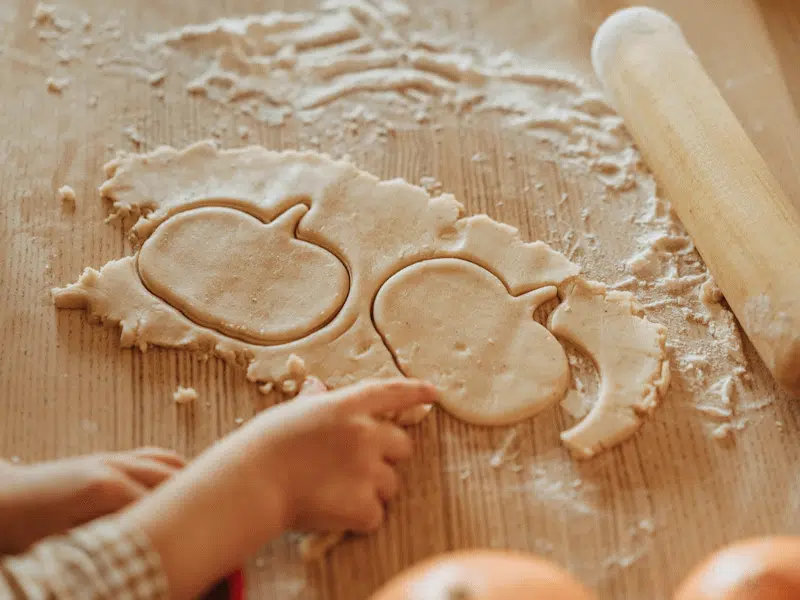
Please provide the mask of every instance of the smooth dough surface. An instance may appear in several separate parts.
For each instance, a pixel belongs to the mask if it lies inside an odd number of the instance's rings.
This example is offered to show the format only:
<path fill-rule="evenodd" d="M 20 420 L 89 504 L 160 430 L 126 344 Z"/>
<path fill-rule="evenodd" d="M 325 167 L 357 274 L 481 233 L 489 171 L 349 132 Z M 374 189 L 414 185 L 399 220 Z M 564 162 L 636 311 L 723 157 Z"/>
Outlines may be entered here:
<path fill-rule="evenodd" d="M 349 278 L 346 268 L 334 255 L 315 245 L 294 238 L 296 224 L 308 210 L 303 204 L 288 210 L 271 223 L 265 224 L 244 212 L 227 208 L 201 208 L 178 214 L 165 222 L 143 244 L 138 256 L 138 270 L 143 282 L 149 290 L 196 322 L 230 336 L 257 344 L 273 344 L 295 340 L 312 332 L 328 322 L 343 305 L 349 289 Z"/>
<path fill-rule="evenodd" d="M 513 423 L 529 417 L 558 401 L 564 394 L 569 381 L 569 371 L 565 353 L 556 338 L 533 319 L 533 312 L 541 303 L 556 297 L 557 288 L 549 286 L 515 297 L 511 296 L 498 278 L 475 264 L 460 259 L 435 259 L 418 263 L 398 272 L 381 287 L 374 306 L 375 323 L 405 375 L 434 382 L 442 392 L 441 406 L 460 419 L 477 424 L 494 425 Z"/>

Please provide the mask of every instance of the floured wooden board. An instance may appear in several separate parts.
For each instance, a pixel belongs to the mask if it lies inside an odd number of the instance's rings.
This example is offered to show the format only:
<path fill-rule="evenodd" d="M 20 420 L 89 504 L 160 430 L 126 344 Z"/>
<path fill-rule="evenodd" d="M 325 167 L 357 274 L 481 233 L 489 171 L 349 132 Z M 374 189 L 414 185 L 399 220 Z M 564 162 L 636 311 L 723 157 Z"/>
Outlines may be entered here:
<path fill-rule="evenodd" d="M 34 27 L 34 3 L 9 3 L 0 9 L 3 116 L 0 238 L 2 323 L 0 357 L 0 455 L 28 460 L 145 444 L 169 445 L 192 456 L 269 403 L 239 370 L 213 358 L 204 363 L 178 350 L 119 350 L 119 331 L 90 326 L 79 312 L 53 310 L 48 289 L 75 280 L 84 266 L 101 264 L 132 252 L 121 226 L 101 224 L 108 212 L 95 190 L 105 179 L 101 167 L 117 150 L 148 151 L 163 143 L 179 148 L 213 135 L 227 148 L 255 143 L 274 149 L 307 148 L 349 157 L 357 166 L 384 179 L 402 177 L 434 192 L 452 192 L 472 215 L 481 212 L 520 229 L 525 240 L 542 239 L 583 267 L 585 274 L 634 293 L 650 319 L 666 324 L 675 372 L 669 394 L 634 438 L 588 462 L 574 463 L 560 443 L 559 434 L 577 421 L 597 393 L 593 370 L 575 349 L 570 351 L 575 387 L 564 403 L 517 427 L 488 429 L 465 425 L 437 410 L 413 432 L 419 451 L 407 470 L 404 491 L 379 535 L 345 542 L 320 566 L 303 566 L 289 537 L 270 545 L 249 565 L 249 584 L 254 595 L 287 598 L 361 598 L 410 563 L 448 549 L 479 546 L 525 549 L 549 555 L 607 598 L 664 598 L 693 563 L 725 542 L 748 535 L 799 531 L 800 489 L 796 476 L 800 406 L 778 393 L 712 291 L 691 244 L 644 183 L 624 192 L 629 168 L 640 172 L 623 146 L 606 149 L 619 169 L 595 156 L 567 156 L 576 142 L 556 127 L 562 117 L 588 129 L 589 143 L 602 144 L 614 118 L 588 100 L 597 89 L 587 59 L 593 30 L 616 2 L 472 2 L 410 2 L 408 22 L 396 26 L 399 35 L 439 28 L 473 46 L 474 61 L 444 61 L 435 34 L 405 39 L 418 54 L 400 59 L 393 76 L 407 82 L 406 61 L 416 70 L 434 59 L 466 74 L 476 63 L 499 91 L 511 66 L 545 102 L 523 107 L 521 122 L 502 110 L 480 111 L 480 101 L 470 97 L 475 80 L 423 79 L 395 105 L 369 89 L 326 105 L 318 115 L 324 126 L 289 115 L 279 127 L 273 113 L 243 113 L 208 93 L 190 94 L 186 88 L 206 71 L 197 68 L 197 48 L 175 47 L 167 57 L 139 50 L 150 35 L 278 9 L 311 14 L 314 27 L 292 41 L 297 55 L 276 50 L 275 65 L 300 61 L 321 28 L 317 3 L 240 3 L 225 6 L 142 2 L 135 5 L 81 0 L 59 4 L 53 18 L 41 13 Z M 792 69 L 798 9 L 789 2 L 732 1 L 717 10 L 684 0 L 662 1 L 655 4 L 675 16 L 792 198 L 800 198 L 797 171 L 800 131 L 793 101 L 800 100 L 800 80 Z M 379 25 L 329 41 L 341 48 L 380 35 Z M 172 396 L 179 385 L 196 389 L 197 400 L 178 406 Z M 445 104 L 456 87 L 464 106 Z M 392 15 L 391 3 L 376 2 L 380 15 Z M 551 91 L 572 80 L 579 82 L 570 92 Z M 566 110 L 595 114 L 583 123 Z M 64 185 L 72 186 L 76 200 L 65 200 Z"/>

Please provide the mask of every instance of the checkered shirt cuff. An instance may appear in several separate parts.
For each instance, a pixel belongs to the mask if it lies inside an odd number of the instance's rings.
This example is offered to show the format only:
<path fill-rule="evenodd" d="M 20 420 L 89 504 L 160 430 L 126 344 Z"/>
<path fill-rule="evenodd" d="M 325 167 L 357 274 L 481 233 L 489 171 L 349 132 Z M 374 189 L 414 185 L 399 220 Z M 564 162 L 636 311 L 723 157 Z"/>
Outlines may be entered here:
<path fill-rule="evenodd" d="M 168 597 L 168 588 L 160 557 L 144 533 L 123 528 L 117 519 L 109 518 L 96 521 L 58 537 L 45 539 L 23 555 L 8 557 L 0 561 L 0 598 L 6 585 L 12 597 L 95 600 L 106 599 L 133 600 L 160 600 Z"/>

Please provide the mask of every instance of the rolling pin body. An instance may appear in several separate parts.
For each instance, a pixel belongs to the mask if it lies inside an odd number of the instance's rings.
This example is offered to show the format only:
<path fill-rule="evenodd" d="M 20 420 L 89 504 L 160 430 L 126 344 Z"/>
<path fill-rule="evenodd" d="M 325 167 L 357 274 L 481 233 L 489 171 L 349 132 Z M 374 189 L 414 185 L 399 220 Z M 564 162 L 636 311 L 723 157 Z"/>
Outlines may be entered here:
<path fill-rule="evenodd" d="M 777 381 L 795 395 L 800 396 L 800 217 L 695 55 L 677 24 L 664 14 L 648 8 L 630 8 L 614 14 L 600 27 L 594 40 L 592 58 L 596 72 L 659 183 L 690 235 L 741 325 Z"/>

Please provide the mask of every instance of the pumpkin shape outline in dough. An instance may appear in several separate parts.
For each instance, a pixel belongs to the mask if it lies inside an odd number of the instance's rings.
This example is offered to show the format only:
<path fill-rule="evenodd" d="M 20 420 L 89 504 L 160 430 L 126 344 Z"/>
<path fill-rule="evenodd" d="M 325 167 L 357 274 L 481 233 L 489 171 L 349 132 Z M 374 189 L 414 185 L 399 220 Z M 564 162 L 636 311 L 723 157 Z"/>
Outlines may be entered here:
<path fill-rule="evenodd" d="M 347 269 L 335 255 L 322 247 L 295 237 L 297 223 L 309 211 L 305 205 L 295 205 L 267 224 L 241 210 L 218 206 L 197 208 L 178 213 L 161 224 L 143 244 L 138 254 L 138 272 L 143 284 L 152 293 L 199 325 L 213 329 L 224 335 L 258 345 L 279 345 L 304 337 L 323 327 L 333 319 L 342 307 L 349 293 L 350 279 Z M 199 238 L 203 252 L 192 252 Z"/>
<path fill-rule="evenodd" d="M 437 258 L 416 263 L 397 272 L 385 282 L 376 295 L 373 306 L 373 323 L 405 376 L 420 378 L 435 384 L 442 393 L 440 406 L 458 419 L 477 425 L 507 425 L 525 420 L 554 404 L 564 396 L 569 383 L 569 368 L 565 351 L 556 338 L 543 326 L 533 319 L 533 313 L 539 305 L 556 297 L 557 291 L 554 286 L 545 286 L 514 297 L 499 278 L 484 268 L 466 260 L 453 258 Z"/>

